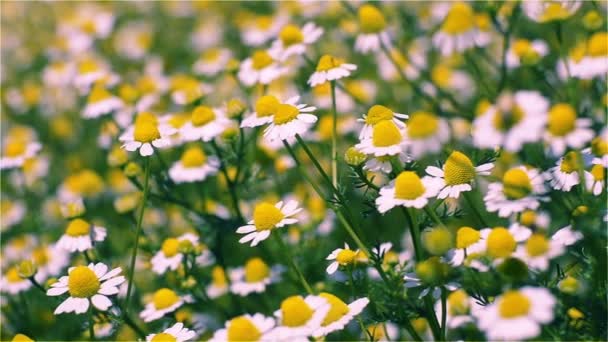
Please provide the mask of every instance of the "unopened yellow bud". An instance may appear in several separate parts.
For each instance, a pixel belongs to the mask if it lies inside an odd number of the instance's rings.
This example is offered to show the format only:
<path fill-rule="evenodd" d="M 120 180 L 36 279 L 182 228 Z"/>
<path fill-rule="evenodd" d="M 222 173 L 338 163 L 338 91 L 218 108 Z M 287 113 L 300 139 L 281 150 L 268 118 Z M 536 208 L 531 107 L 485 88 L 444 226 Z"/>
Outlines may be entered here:
<path fill-rule="evenodd" d="M 37 271 L 37 268 L 32 261 L 28 260 L 23 260 L 18 266 L 18 273 L 20 277 L 25 278 L 23 279 L 29 278 L 35 275 Z"/>
<path fill-rule="evenodd" d="M 453 235 L 448 229 L 441 227 L 430 229 L 423 232 L 422 241 L 424 247 L 430 254 L 435 255 L 442 255 L 452 248 L 454 244 L 453 241 Z"/>
<path fill-rule="evenodd" d="M 344 155 L 344 159 L 347 164 L 353 166 L 357 166 L 363 163 L 366 159 L 366 155 L 358 150 L 354 147 L 349 147 L 351 148 L 348 148 Z"/>
<path fill-rule="evenodd" d="M 141 174 L 142 172 L 142 168 L 136 163 L 134 162 L 130 162 L 125 166 L 124 171 L 125 175 L 128 177 L 135 177 Z"/>

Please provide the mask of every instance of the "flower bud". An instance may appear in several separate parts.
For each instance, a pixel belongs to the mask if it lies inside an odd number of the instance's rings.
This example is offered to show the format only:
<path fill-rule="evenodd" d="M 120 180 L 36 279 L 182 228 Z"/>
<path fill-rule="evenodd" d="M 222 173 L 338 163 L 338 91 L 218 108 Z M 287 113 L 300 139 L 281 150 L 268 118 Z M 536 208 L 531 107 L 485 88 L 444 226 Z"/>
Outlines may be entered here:
<path fill-rule="evenodd" d="M 584 205 L 580 205 L 573 210 L 572 215 L 575 216 L 580 216 L 584 215 L 588 213 L 589 209 L 588 207 Z"/>
<path fill-rule="evenodd" d="M 567 276 L 567 277 L 563 279 L 558 283 L 558 287 L 561 292 L 569 294 L 575 294 L 580 291 L 581 287 L 581 284 L 579 280 L 571 276 Z"/>
<path fill-rule="evenodd" d="M 528 276 L 528 268 L 526 264 L 520 260 L 516 258 L 506 258 L 497 268 L 498 272 L 507 278 L 513 281 L 525 280 Z"/>
<path fill-rule="evenodd" d="M 67 219 L 78 217 L 83 215 L 85 211 L 84 203 L 81 197 L 76 199 L 71 199 L 67 201 L 60 204 L 60 210 L 63 217 Z"/>
<path fill-rule="evenodd" d="M 234 98 L 229 100 L 226 106 L 227 106 L 227 113 L 228 117 L 232 118 L 237 117 L 243 113 L 246 109 L 246 104 L 241 101 L 241 100 L 237 98 Z"/>
<path fill-rule="evenodd" d="M 37 271 L 37 267 L 36 266 L 32 261 L 28 260 L 23 260 L 18 266 L 18 272 L 19 276 L 25 279 L 29 278 L 35 275 Z"/>
<path fill-rule="evenodd" d="M 344 157 L 345 161 L 348 165 L 355 166 L 357 166 L 363 163 L 366 159 L 366 155 L 363 153 L 359 151 L 354 147 L 350 147 L 345 153 Z"/>
<path fill-rule="evenodd" d="M 186 239 L 182 240 L 179 243 L 178 249 L 180 253 L 188 254 L 194 251 L 194 247 L 191 241 Z"/>
<path fill-rule="evenodd" d="M 108 164 L 113 167 L 118 167 L 123 165 L 127 163 L 128 161 L 128 154 L 126 150 L 122 148 L 118 145 L 115 145 L 110 151 L 107 158 Z"/>
<path fill-rule="evenodd" d="M 422 243 L 424 247 L 430 254 L 435 255 L 442 255 L 453 247 L 453 236 L 451 232 L 447 229 L 442 227 L 437 227 L 432 229 L 424 231 L 422 237 Z"/>
<path fill-rule="evenodd" d="M 594 10 L 591 10 L 585 14 L 582 20 L 583 26 L 586 29 L 590 31 L 594 31 L 602 27 L 603 21 L 602 17 L 598 12 Z"/>
<path fill-rule="evenodd" d="M 142 173 L 142 168 L 137 163 L 133 162 L 129 162 L 126 166 L 125 165 L 124 172 L 127 177 L 135 177 L 140 174 Z"/>
<path fill-rule="evenodd" d="M 437 285 L 443 283 L 446 279 L 449 273 L 449 266 L 441 261 L 439 257 L 432 257 L 428 259 L 418 263 L 415 269 L 416 274 L 422 281 L 424 283 L 431 285 Z"/>
<path fill-rule="evenodd" d="M 197 284 L 197 282 L 193 276 L 188 276 L 181 284 L 182 288 L 187 289 L 193 289 Z"/>

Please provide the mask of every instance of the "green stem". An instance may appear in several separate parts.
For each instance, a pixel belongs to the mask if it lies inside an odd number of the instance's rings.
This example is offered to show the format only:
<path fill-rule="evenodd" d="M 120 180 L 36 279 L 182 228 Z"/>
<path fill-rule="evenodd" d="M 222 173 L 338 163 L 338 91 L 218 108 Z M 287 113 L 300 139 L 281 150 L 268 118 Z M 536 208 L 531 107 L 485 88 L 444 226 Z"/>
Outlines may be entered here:
<path fill-rule="evenodd" d="M 433 209 L 428 206 L 425 206 L 424 209 L 425 212 L 437 225 L 445 227 L 446 226 L 442 221 L 437 215 Z"/>
<path fill-rule="evenodd" d="M 447 292 L 445 288 L 446 287 L 441 287 L 441 298 L 442 314 L 441 335 L 441 336 L 444 341 L 448 340 L 446 338 L 446 331 L 447 311 L 446 313 L 447 307 Z"/>
<path fill-rule="evenodd" d="M 405 216 L 409 226 L 413 245 L 414 245 L 415 255 L 417 262 L 421 261 L 423 257 L 422 254 L 420 239 L 420 235 L 417 226 L 415 222 L 414 213 L 410 212 L 408 208 L 401 207 L 404 215 Z"/>
<path fill-rule="evenodd" d="M 474 200 L 471 197 L 472 195 L 470 191 L 466 191 L 468 192 L 463 192 L 464 197 L 472 211 L 478 219 L 481 224 L 485 227 L 490 227 L 490 226 L 483 216 L 479 211 L 475 204 Z"/>
<path fill-rule="evenodd" d="M 353 269 L 353 265 L 348 266 L 348 273 L 351 290 L 352 295 L 352 299 L 355 300 L 356 296 L 356 290 L 354 284 Z M 355 317 L 357 321 L 363 334 L 366 336 L 368 341 L 372 341 L 372 340 L 367 332 L 367 330 L 364 325 L 359 314 Z"/>
<path fill-rule="evenodd" d="M 335 92 L 336 85 L 336 81 L 331 81 L 331 90 L 333 119 L 332 126 L 332 166 L 331 170 L 332 176 L 332 184 L 336 189 L 338 186 L 338 180 L 337 149 L 337 120 L 338 120 L 337 116 L 336 95 L 336 90 Z"/>
<path fill-rule="evenodd" d="M 141 229 L 146 202 L 148 196 L 149 188 L 150 167 L 150 163 L 149 158 L 145 158 L 145 175 L 143 189 L 143 196 L 136 228 L 136 233 L 133 251 L 130 263 L 130 271 L 127 292 L 125 300 L 125 307 L 124 314 L 126 315 L 128 311 L 130 303 L 130 297 L 133 284 L 133 279 L 135 268 L 135 263 L 138 250 L 139 241 L 139 237 L 141 233 Z"/>
<path fill-rule="evenodd" d="M 293 256 L 290 251 L 291 251 L 285 244 L 283 240 L 279 234 L 276 231 L 274 235 L 277 241 L 282 252 L 286 254 L 288 261 L 290 265 L 297 275 L 302 285 L 308 294 L 315 294 L 311 287 L 308 283 L 303 274 L 295 262 Z"/>
<path fill-rule="evenodd" d="M 89 331 L 90 339 L 91 341 L 95 341 L 94 325 L 93 314 L 93 308 L 92 304 L 90 304 L 89 313 Z"/>
<path fill-rule="evenodd" d="M 228 172 L 224 160 L 223 160 L 221 151 L 215 140 L 211 140 L 211 145 L 217 155 L 220 159 L 220 170 L 225 178 L 229 193 L 232 204 L 233 209 L 240 222 L 245 222 L 245 221 L 241 212 L 236 191 L 235 183 L 231 179 L 228 174 Z"/>

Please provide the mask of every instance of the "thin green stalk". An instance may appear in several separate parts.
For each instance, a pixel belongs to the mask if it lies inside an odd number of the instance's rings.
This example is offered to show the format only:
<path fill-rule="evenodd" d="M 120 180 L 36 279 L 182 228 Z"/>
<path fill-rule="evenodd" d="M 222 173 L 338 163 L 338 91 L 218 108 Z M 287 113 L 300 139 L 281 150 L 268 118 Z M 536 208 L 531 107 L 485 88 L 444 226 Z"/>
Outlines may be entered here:
<path fill-rule="evenodd" d="M 409 227 L 413 245 L 414 245 L 415 256 L 417 261 L 421 261 L 423 256 L 422 255 L 421 245 L 420 240 L 420 236 L 417 225 L 415 224 L 415 220 L 412 213 L 410 212 L 408 208 L 401 207 L 402 211 L 408 222 Z"/>
<path fill-rule="evenodd" d="M 353 300 L 356 298 L 356 290 L 354 284 L 353 269 L 353 265 L 348 266 L 348 273 L 351 290 L 351 296 Z M 372 341 L 372 340 L 367 332 L 367 330 L 364 325 L 359 314 L 355 317 L 357 321 L 363 334 L 366 336 L 368 341 Z"/>
<path fill-rule="evenodd" d="M 336 85 L 336 81 L 331 81 L 332 113 L 333 117 L 332 128 L 332 161 L 331 165 L 332 165 L 331 171 L 332 177 L 332 184 L 336 189 L 338 186 L 338 172 L 337 157 L 338 159 L 337 152 L 337 120 L 338 120 L 337 116 L 336 95 L 336 90 L 335 92 Z"/>
<path fill-rule="evenodd" d="M 211 145 L 220 160 L 220 170 L 225 178 L 229 193 L 232 204 L 233 209 L 240 222 L 245 222 L 245 221 L 241 212 L 236 191 L 235 183 L 233 181 L 229 176 L 224 160 L 223 160 L 221 151 L 215 140 L 211 140 Z"/>
<path fill-rule="evenodd" d="M 463 192 L 464 197 L 472 211 L 478 219 L 481 224 L 485 227 L 490 227 L 490 226 L 483 216 L 479 211 L 473 199 L 470 191 L 466 192 Z"/>
<path fill-rule="evenodd" d="M 141 233 L 141 229 L 146 202 L 148 196 L 149 188 L 150 167 L 150 163 L 149 158 L 145 158 L 145 173 L 143 189 L 143 196 L 136 228 L 136 233 L 134 246 L 132 255 L 130 263 L 130 272 L 128 280 L 127 294 L 125 300 L 125 306 L 124 315 L 126 316 L 129 308 L 130 302 L 130 297 L 133 284 L 133 279 L 135 268 L 135 263 L 138 250 L 139 241 L 139 237 Z"/>
<path fill-rule="evenodd" d="M 446 226 L 431 207 L 430 209 L 429 206 L 425 206 L 424 209 L 425 213 L 438 225 L 446 227 L 444 226 Z"/>
<path fill-rule="evenodd" d="M 95 341 L 94 325 L 93 314 L 93 307 L 91 303 L 89 310 L 88 319 L 89 317 L 89 331 L 90 339 L 91 341 Z"/>
<path fill-rule="evenodd" d="M 446 287 L 441 287 L 441 300 L 442 314 L 441 335 L 442 340 L 447 341 L 446 334 L 447 308 L 447 292 L 445 288 Z"/>
<path fill-rule="evenodd" d="M 296 264 L 290 249 L 285 244 L 281 236 L 276 232 L 273 235 L 275 236 L 275 240 L 278 242 L 279 246 L 283 253 L 285 253 L 287 258 L 290 265 L 297 275 L 302 285 L 308 294 L 315 294 L 311 287 L 308 283 L 300 269 Z"/>

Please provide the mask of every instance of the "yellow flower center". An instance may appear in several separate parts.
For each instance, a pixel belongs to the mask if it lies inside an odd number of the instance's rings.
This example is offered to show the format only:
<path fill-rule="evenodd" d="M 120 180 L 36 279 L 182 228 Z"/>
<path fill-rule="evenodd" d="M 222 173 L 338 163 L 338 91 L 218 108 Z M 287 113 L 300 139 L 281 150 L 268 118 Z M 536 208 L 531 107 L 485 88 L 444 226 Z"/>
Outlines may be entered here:
<path fill-rule="evenodd" d="M 474 28 L 475 22 L 475 18 L 473 9 L 467 4 L 462 2 L 457 3 L 453 4 L 442 26 L 441 30 L 451 35 L 458 35 L 466 32 Z"/>
<path fill-rule="evenodd" d="M 215 266 L 212 270 L 211 274 L 212 278 L 212 283 L 217 287 L 225 287 L 227 283 L 226 278 L 226 276 L 223 268 L 219 266 Z"/>
<path fill-rule="evenodd" d="M 100 282 L 93 270 L 86 266 L 78 266 L 69 273 L 68 284 L 68 291 L 72 297 L 83 298 L 88 298 L 93 296 L 97 293 L 100 288 Z"/>
<path fill-rule="evenodd" d="M 314 312 L 304 300 L 301 296 L 291 296 L 286 299 L 281 303 L 282 321 L 282 325 L 289 327 L 298 327 L 302 326 L 308 322 L 311 318 Z"/>
<path fill-rule="evenodd" d="M 32 251 L 32 258 L 36 265 L 40 266 L 44 266 L 45 265 L 49 262 L 50 258 L 50 256 L 46 247 L 42 246 L 37 248 Z"/>
<path fill-rule="evenodd" d="M 593 175 L 595 181 L 603 181 L 605 178 L 605 169 L 602 165 L 598 164 L 596 164 L 592 167 L 591 172 L 592 176 Z"/>
<path fill-rule="evenodd" d="M 409 171 L 402 171 L 395 180 L 395 197 L 399 199 L 412 200 L 418 198 L 423 195 L 426 190 L 419 176 L 415 172 Z"/>
<path fill-rule="evenodd" d="M 273 20 L 272 16 L 264 15 L 266 16 L 258 16 L 255 21 L 255 26 L 260 29 L 265 30 L 269 29 L 272 26 Z"/>
<path fill-rule="evenodd" d="M 217 60 L 219 58 L 221 50 L 217 48 L 212 48 L 207 50 L 201 54 L 201 59 L 208 62 L 212 62 Z"/>
<path fill-rule="evenodd" d="M 227 328 L 228 341 L 258 341 L 262 335 L 260 331 L 256 326 L 251 320 L 244 316 L 240 316 L 235 318 L 230 321 L 228 329 Z"/>
<path fill-rule="evenodd" d="M 69 223 L 66 229 L 65 233 L 70 236 L 75 237 L 87 235 L 89 234 L 91 226 L 91 224 L 86 221 L 79 218 L 78 218 L 69 222 Z"/>
<path fill-rule="evenodd" d="M 25 153 L 27 145 L 25 142 L 19 140 L 19 141 L 14 140 L 7 143 L 4 147 L 4 155 L 8 157 L 15 157 L 23 155 Z"/>
<path fill-rule="evenodd" d="M 384 30 L 386 26 L 385 19 L 383 15 L 376 7 L 372 5 L 367 4 L 360 7 L 358 13 L 359 22 L 360 26 L 362 32 L 367 34 L 372 33 L 378 33 Z"/>
<path fill-rule="evenodd" d="M 9 269 L 5 275 L 6 279 L 11 283 L 15 283 L 23 281 L 19 274 L 18 269 L 17 267 L 13 267 Z"/>
<path fill-rule="evenodd" d="M 339 264 L 346 265 L 353 263 L 356 259 L 358 252 L 348 249 L 343 249 L 337 254 L 336 259 L 336 260 Z"/>
<path fill-rule="evenodd" d="M 284 46 L 288 46 L 300 43 L 303 41 L 304 37 L 301 31 L 297 26 L 291 24 L 284 27 L 280 33 L 279 36 Z"/>
<path fill-rule="evenodd" d="M 401 132 L 394 122 L 385 120 L 378 123 L 373 127 L 372 140 L 374 146 L 379 147 L 386 147 L 396 145 L 401 143 L 403 138 Z"/>
<path fill-rule="evenodd" d="M 470 227 L 464 227 L 460 228 L 457 232 L 456 243 L 456 247 L 460 249 L 466 248 L 479 241 L 480 237 L 480 232 Z"/>
<path fill-rule="evenodd" d="M 155 335 L 152 337 L 151 342 L 176 342 L 177 340 L 173 335 L 166 333 L 162 332 L 164 333 L 159 333 Z"/>
<path fill-rule="evenodd" d="M 335 68 L 341 65 L 344 61 L 341 59 L 336 58 L 330 55 L 323 55 L 320 59 L 317 66 L 316 71 L 327 71 L 331 69 Z"/>
<path fill-rule="evenodd" d="M 499 304 L 499 312 L 501 317 L 508 318 L 513 318 L 526 315 L 529 311 L 531 306 L 531 302 L 526 296 L 521 293 L 517 291 L 507 291 L 502 297 Z"/>
<path fill-rule="evenodd" d="M 548 129 L 551 134 L 555 136 L 564 136 L 572 131 L 575 127 L 575 122 L 577 116 L 575 110 L 571 105 L 565 103 L 561 103 L 553 106 L 550 111 L 548 118 Z"/>
<path fill-rule="evenodd" d="M 464 290 L 460 289 L 449 294 L 447 298 L 447 302 L 449 307 L 449 311 L 450 315 L 454 316 L 463 315 L 467 315 L 469 310 L 469 298 L 467 294 Z"/>
<path fill-rule="evenodd" d="M 508 257 L 514 251 L 516 246 L 516 242 L 514 238 L 511 234 L 506 228 L 502 227 L 498 227 L 493 229 L 488 236 L 487 241 L 487 251 L 490 256 L 496 258 L 501 258 Z"/>
<path fill-rule="evenodd" d="M 514 106 L 511 112 L 503 113 L 498 111 L 494 114 L 493 123 L 496 129 L 503 131 L 507 131 L 517 124 L 522 120 L 525 115 L 522 109 L 518 106 Z"/>
<path fill-rule="evenodd" d="M 173 291 L 167 288 L 163 288 L 156 291 L 153 296 L 153 303 L 155 308 L 159 310 L 168 308 L 177 303 L 180 299 L 178 295 Z"/>
<path fill-rule="evenodd" d="M 489 15 L 485 13 L 480 13 L 482 14 L 476 14 L 475 17 L 475 23 L 477 28 L 482 31 L 486 32 L 490 31 L 491 27 L 492 27 L 492 23 L 491 19 Z"/>
<path fill-rule="evenodd" d="M 393 111 L 386 107 L 381 105 L 373 105 L 369 110 L 366 116 L 365 120 L 366 124 L 373 126 L 382 121 L 388 120 L 392 120 L 394 116 Z"/>
<path fill-rule="evenodd" d="M 293 105 L 287 104 L 279 104 L 276 109 L 276 113 L 273 119 L 274 123 L 279 125 L 284 124 L 290 122 L 295 119 L 299 113 L 299 109 Z"/>
<path fill-rule="evenodd" d="M 526 196 L 532 192 L 532 185 L 529 177 L 527 173 L 523 170 L 519 168 L 509 169 L 504 175 L 503 178 L 503 192 L 508 199 L 520 199 Z"/>
<path fill-rule="evenodd" d="M 349 309 L 348 305 L 339 298 L 332 294 L 325 292 L 321 292 L 319 296 L 326 299 L 330 306 L 330 310 L 325 317 L 323 323 L 322 321 L 322 326 L 326 326 L 338 320 L 348 313 Z"/>
<path fill-rule="evenodd" d="M 181 157 L 181 162 L 183 166 L 188 167 L 199 167 L 205 164 L 206 160 L 206 156 L 203 150 L 200 147 L 194 146 L 185 150 Z"/>
<path fill-rule="evenodd" d="M 16 334 L 11 341 L 12 342 L 34 342 L 34 340 L 30 338 L 26 335 L 22 334 Z"/>
<path fill-rule="evenodd" d="M 260 231 L 272 229 L 285 217 L 283 213 L 275 206 L 269 203 L 264 202 L 259 204 L 255 207 L 253 216 L 254 220 L 254 224 L 257 230 Z"/>
<path fill-rule="evenodd" d="M 103 85 L 98 84 L 93 87 L 93 88 L 90 94 L 89 93 L 88 102 L 90 103 L 94 103 L 110 98 L 112 95 L 107 91 Z"/>
<path fill-rule="evenodd" d="M 475 168 L 472 163 L 470 159 L 464 154 L 458 151 L 455 151 L 450 154 L 444 165 L 444 178 L 447 185 L 456 185 L 469 183 L 474 180 L 475 174 Z"/>
<path fill-rule="evenodd" d="M 573 151 L 569 151 L 563 158 L 560 166 L 560 170 L 563 172 L 568 173 L 576 172 L 581 164 L 581 161 L 577 153 Z"/>
<path fill-rule="evenodd" d="M 545 9 L 539 19 L 543 22 L 557 20 L 565 19 L 571 15 L 567 8 L 563 7 L 561 3 L 556 1 L 557 2 L 547 2 Z"/>
<path fill-rule="evenodd" d="M 216 115 L 212 108 L 205 106 L 198 106 L 193 110 L 191 118 L 192 124 L 197 127 L 206 125 L 215 119 Z"/>
<path fill-rule="evenodd" d="M 160 138 L 160 133 L 156 123 L 152 121 L 146 120 L 140 120 L 136 121 L 134 129 L 134 139 L 142 143 L 148 143 Z"/>
<path fill-rule="evenodd" d="M 259 50 L 254 52 L 252 56 L 252 65 L 254 69 L 259 70 L 266 68 L 274 62 L 273 58 L 265 51 Z"/>
<path fill-rule="evenodd" d="M 528 254 L 533 257 L 544 255 L 549 249 L 549 242 L 546 237 L 540 234 L 533 234 L 526 242 L 525 248 Z"/>
<path fill-rule="evenodd" d="M 86 59 L 86 60 L 81 61 L 78 66 L 78 70 L 80 74 L 85 74 L 95 72 L 100 69 L 98 65 L 94 60 L 90 59 Z"/>
<path fill-rule="evenodd" d="M 164 255 L 169 258 L 174 256 L 178 253 L 179 247 L 179 240 L 175 238 L 168 238 L 163 242 L 162 247 L 161 249 Z"/>
<path fill-rule="evenodd" d="M 514 42 L 513 47 L 514 54 L 521 59 L 525 56 L 529 56 L 530 54 L 535 53 L 535 51 L 530 41 L 526 39 L 518 39 Z"/>
<path fill-rule="evenodd" d="M 264 261 L 260 258 L 255 258 L 248 260 L 245 266 L 245 278 L 246 282 L 250 283 L 254 283 L 259 282 L 269 277 L 270 273 L 270 269 Z"/>
<path fill-rule="evenodd" d="M 280 104 L 279 100 L 275 96 L 269 95 L 264 95 L 257 100 L 255 107 L 257 117 L 262 117 L 274 115 L 277 111 Z"/>
<path fill-rule="evenodd" d="M 594 34 L 590 37 L 588 41 L 587 52 L 589 56 L 596 57 L 604 57 L 608 56 L 608 33 L 604 32 L 599 32 Z"/>
<path fill-rule="evenodd" d="M 608 154 L 608 141 L 604 140 L 602 137 L 597 137 L 592 140 L 591 145 L 592 153 L 596 156 L 602 156 L 606 154 Z"/>
<path fill-rule="evenodd" d="M 437 132 L 438 127 L 439 123 L 437 116 L 432 113 L 419 111 L 412 114 L 409 119 L 407 127 L 408 134 L 411 138 L 418 139 L 423 139 L 433 135 Z"/>
<path fill-rule="evenodd" d="M 530 227 L 534 225 L 536 221 L 536 213 L 532 210 L 527 210 L 523 212 L 522 213 L 520 217 L 520 222 L 522 225 Z"/>

